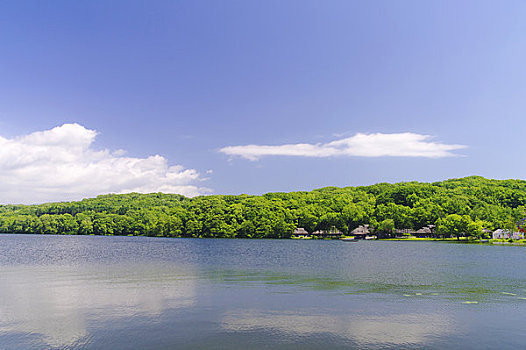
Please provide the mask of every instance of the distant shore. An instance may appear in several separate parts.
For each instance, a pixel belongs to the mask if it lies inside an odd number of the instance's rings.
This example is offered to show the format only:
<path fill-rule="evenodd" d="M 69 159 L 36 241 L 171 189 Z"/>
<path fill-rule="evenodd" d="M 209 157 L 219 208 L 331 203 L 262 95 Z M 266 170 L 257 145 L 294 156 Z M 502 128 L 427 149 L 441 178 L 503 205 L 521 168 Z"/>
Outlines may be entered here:
<path fill-rule="evenodd" d="M 493 239 L 486 239 L 482 240 L 461 238 L 459 241 L 455 238 L 446 238 L 442 239 L 438 238 L 425 238 L 411 237 L 409 238 L 398 238 L 380 239 L 386 241 L 428 241 L 447 242 L 469 244 L 484 244 L 507 245 L 517 245 L 526 246 L 526 240 L 518 240 L 514 241 Z"/>
<path fill-rule="evenodd" d="M 510 241 L 511 240 L 485 239 L 481 240 L 475 239 L 470 239 L 466 237 L 456 238 L 431 238 L 409 237 L 405 238 L 397 237 L 399 238 L 364 239 L 356 239 L 356 241 L 388 241 L 401 242 L 405 241 L 410 242 L 441 242 L 448 243 L 471 244 L 502 245 L 526 246 L 526 239 Z M 174 238 L 197 239 L 240 239 L 257 240 L 276 239 L 274 238 L 262 238 L 256 237 L 252 238 L 246 237 L 242 238 L 224 237 L 191 237 L 175 236 L 169 237 L 160 235 L 154 236 L 150 235 L 146 235 L 126 234 L 128 235 L 103 234 L 99 235 L 95 234 L 82 235 L 76 234 L 56 234 L 24 233 L 0 232 L 3 235 L 24 235 L 47 236 L 94 236 L 103 237 L 107 236 L 112 237 L 139 237 L 162 238 Z M 304 240 L 327 241 L 338 241 L 342 239 L 321 238 L 305 237 L 301 238 L 291 237 L 290 240 Z M 281 240 L 287 240 L 287 238 L 277 238 Z M 343 237 L 347 239 L 351 237 Z"/>
<path fill-rule="evenodd" d="M 526 246 L 526 240 L 514 240 L 512 241 L 504 239 L 470 239 L 466 237 L 460 237 L 460 239 L 454 238 L 431 238 L 409 237 L 404 238 L 400 237 L 395 238 L 386 238 L 368 240 L 358 239 L 356 241 L 392 241 L 425 242 L 443 242 L 452 243 L 471 244 L 504 245 L 509 245 Z M 316 238 L 307 237 L 305 238 L 291 238 L 297 240 L 324 240 Z M 326 240 L 338 240 L 336 239 L 330 239 L 323 239 Z"/>

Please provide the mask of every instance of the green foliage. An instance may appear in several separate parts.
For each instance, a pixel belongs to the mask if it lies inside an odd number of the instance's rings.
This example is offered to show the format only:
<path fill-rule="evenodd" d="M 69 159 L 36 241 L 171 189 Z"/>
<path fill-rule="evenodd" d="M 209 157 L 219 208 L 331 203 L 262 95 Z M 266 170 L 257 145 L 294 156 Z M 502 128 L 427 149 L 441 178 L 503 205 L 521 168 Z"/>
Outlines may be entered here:
<path fill-rule="evenodd" d="M 241 195 L 237 196 L 218 195 L 189 198 L 180 195 L 159 193 L 145 194 L 132 193 L 120 195 L 110 194 L 75 202 L 49 203 L 38 205 L 0 205 L 0 232 L 15 233 L 53 234 L 141 235 L 173 237 L 256 238 L 289 238 L 296 227 L 303 227 L 309 232 L 335 228 L 347 234 L 360 225 L 367 224 L 378 233 L 390 236 L 395 228 L 415 230 L 430 224 L 437 225 L 437 233 L 443 237 L 459 237 L 478 238 L 483 237 L 483 229 L 512 228 L 518 221 L 526 216 L 526 181 L 516 180 L 489 180 L 478 176 L 432 183 L 421 183 L 415 182 L 391 184 L 384 183 L 363 187 L 348 187 L 344 188 L 328 187 L 308 192 L 270 193 L 260 196 Z"/>
<path fill-rule="evenodd" d="M 378 224 L 377 231 L 381 233 L 389 235 L 393 233 L 394 233 L 395 227 L 394 220 L 390 219 L 386 219 L 384 220 Z"/>

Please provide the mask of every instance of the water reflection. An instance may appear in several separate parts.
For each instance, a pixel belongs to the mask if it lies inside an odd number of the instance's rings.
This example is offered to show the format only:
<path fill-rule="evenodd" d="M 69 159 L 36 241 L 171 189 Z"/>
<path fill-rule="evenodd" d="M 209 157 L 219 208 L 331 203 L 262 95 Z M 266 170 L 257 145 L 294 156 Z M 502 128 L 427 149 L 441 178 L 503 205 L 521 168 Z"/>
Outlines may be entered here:
<path fill-rule="evenodd" d="M 431 338 L 453 333 L 455 329 L 453 321 L 444 315 L 434 314 L 396 314 L 380 316 L 356 315 L 312 315 L 304 313 L 286 312 L 288 313 L 276 312 L 269 313 L 259 310 L 239 310 L 225 315 L 222 321 L 222 325 L 225 330 L 237 332 L 264 331 L 287 333 L 292 333 L 296 336 L 311 336 L 324 333 L 340 337 L 354 343 L 392 345 L 424 345 Z"/>
<path fill-rule="evenodd" d="M 183 272 L 176 268 L 160 268 L 160 266 L 145 266 L 109 267 L 94 266 L 90 269 L 84 269 L 65 267 L 21 267 L 0 269 L 0 334 L 23 334 L 23 337 L 35 337 L 48 346 L 53 347 L 62 347 L 82 344 L 90 333 L 90 329 L 97 327 L 95 320 L 113 321 L 117 328 L 120 321 L 137 317 L 147 317 L 153 320 L 161 314 L 164 310 L 192 306 L 194 302 L 195 282 L 188 270 Z"/>
<path fill-rule="evenodd" d="M 80 348 L 85 349 L 278 349 L 433 348 L 520 348 L 525 342 L 523 328 L 526 305 L 526 270 L 509 266 L 523 266 L 526 262 L 524 250 L 467 245 L 425 244 L 420 245 L 394 242 L 365 242 L 355 245 L 321 241 L 300 242 L 292 241 L 165 239 L 118 237 L 0 236 L 0 349 Z"/>

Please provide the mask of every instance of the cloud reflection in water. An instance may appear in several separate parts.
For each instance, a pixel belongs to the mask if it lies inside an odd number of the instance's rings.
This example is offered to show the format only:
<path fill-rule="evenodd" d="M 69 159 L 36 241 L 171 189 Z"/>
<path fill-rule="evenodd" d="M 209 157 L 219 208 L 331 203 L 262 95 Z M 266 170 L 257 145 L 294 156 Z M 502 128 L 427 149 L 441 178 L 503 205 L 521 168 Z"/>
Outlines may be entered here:
<path fill-rule="evenodd" d="M 0 270 L 0 334 L 23 334 L 27 336 L 35 337 L 49 347 L 63 347 L 82 344 L 89 335 L 89 327 L 96 327 L 99 321 L 113 321 L 116 328 L 122 319 L 146 316 L 152 318 L 159 317 L 164 310 L 192 306 L 194 302 L 195 283 L 189 271 L 182 272 L 176 268 L 163 268 L 153 266 L 121 267 L 104 267 L 85 269 L 62 267 L 5 267 Z"/>
<path fill-rule="evenodd" d="M 353 343 L 395 345 L 425 345 L 429 338 L 454 333 L 455 329 L 451 321 L 443 315 L 437 314 L 396 314 L 381 316 L 342 315 L 325 315 L 321 314 L 311 315 L 303 313 L 285 312 L 264 312 L 256 310 L 248 310 L 228 313 L 223 318 L 222 325 L 225 330 L 236 332 L 246 332 L 258 330 L 264 330 L 300 336 L 309 336 L 323 333 L 340 337 Z"/>

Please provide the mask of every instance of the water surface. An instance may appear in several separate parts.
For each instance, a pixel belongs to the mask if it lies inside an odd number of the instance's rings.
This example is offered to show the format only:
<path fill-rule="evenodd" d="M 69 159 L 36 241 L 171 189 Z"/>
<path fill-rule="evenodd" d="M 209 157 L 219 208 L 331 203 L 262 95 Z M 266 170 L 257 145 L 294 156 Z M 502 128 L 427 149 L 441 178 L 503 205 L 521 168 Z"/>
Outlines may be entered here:
<path fill-rule="evenodd" d="M 348 243 L 336 241 L 179 239 L 135 237 L 0 235 L 0 344 L 2 349 L 358 349 L 520 348 L 526 345 L 526 336 L 523 331 L 526 320 L 526 252 L 525 247 L 472 245 L 429 242 L 387 242 L 383 241 Z"/>

